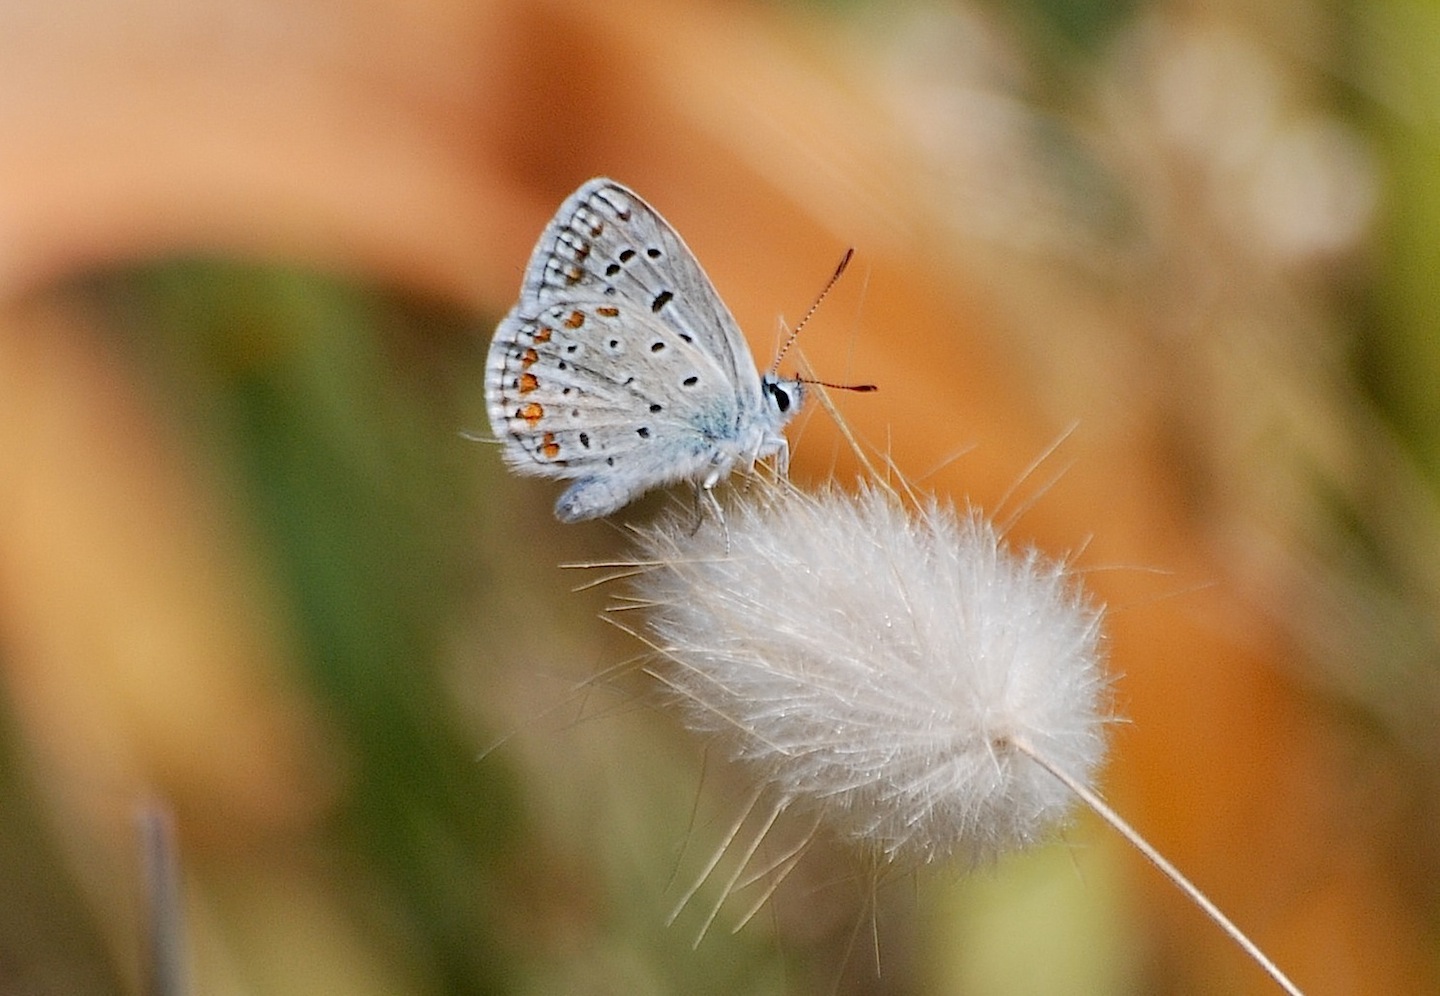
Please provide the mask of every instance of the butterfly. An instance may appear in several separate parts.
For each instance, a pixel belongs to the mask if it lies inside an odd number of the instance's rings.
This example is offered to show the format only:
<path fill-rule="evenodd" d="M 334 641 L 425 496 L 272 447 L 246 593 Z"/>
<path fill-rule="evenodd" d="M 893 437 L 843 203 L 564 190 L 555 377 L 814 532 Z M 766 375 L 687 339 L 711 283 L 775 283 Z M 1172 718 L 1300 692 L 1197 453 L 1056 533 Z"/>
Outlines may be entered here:
<path fill-rule="evenodd" d="M 805 401 L 802 381 L 758 371 L 744 337 L 701 266 L 674 228 L 636 193 L 611 179 L 588 180 L 565 200 L 543 232 L 528 263 L 517 303 L 497 326 L 488 352 L 485 385 L 488 416 L 507 464 L 517 473 L 572 481 L 554 505 L 557 518 L 568 523 L 610 515 L 651 489 L 687 480 L 714 504 L 712 489 L 738 467 L 752 468 L 756 461 L 773 456 L 782 475 L 788 464 L 788 443 L 781 430 Z"/>

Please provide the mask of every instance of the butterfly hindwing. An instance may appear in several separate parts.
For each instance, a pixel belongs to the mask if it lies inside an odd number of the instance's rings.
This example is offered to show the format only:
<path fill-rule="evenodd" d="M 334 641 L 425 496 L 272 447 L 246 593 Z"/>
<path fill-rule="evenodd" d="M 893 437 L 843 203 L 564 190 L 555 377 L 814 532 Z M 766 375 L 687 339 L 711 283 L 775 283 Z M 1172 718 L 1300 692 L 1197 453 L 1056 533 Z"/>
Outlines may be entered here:
<path fill-rule="evenodd" d="M 646 478 L 647 488 L 689 476 L 708 459 L 715 440 L 732 432 L 739 415 L 726 375 L 713 358 L 664 325 L 643 314 L 632 315 L 607 301 L 576 301 L 543 309 L 537 319 L 526 319 L 514 310 L 500 325 L 490 352 L 487 388 L 493 430 L 505 443 L 505 460 L 520 473 L 565 478 L 597 473 Z"/>

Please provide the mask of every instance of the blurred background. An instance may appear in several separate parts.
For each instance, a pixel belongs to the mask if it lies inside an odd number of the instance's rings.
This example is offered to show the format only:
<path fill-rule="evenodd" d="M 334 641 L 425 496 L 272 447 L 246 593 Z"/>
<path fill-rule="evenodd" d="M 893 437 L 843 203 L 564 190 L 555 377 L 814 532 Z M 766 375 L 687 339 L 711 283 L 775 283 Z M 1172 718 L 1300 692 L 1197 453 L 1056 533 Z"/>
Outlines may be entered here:
<path fill-rule="evenodd" d="M 664 921 L 744 803 L 747 785 L 664 714 L 633 664 L 641 645 L 596 618 L 613 594 L 558 565 L 624 555 L 615 523 L 562 527 L 550 517 L 556 486 L 507 476 L 484 433 L 483 354 L 543 224 L 571 188 L 600 173 L 633 185 L 684 233 L 767 364 L 782 317 L 797 318 L 850 245 L 857 261 L 803 337 L 804 362 L 820 377 L 878 382 L 880 394 L 838 399 L 855 433 L 929 488 L 1013 518 L 1012 538 L 1076 560 L 1108 615 L 1118 723 L 1102 786 L 1108 797 L 1312 993 L 1402 993 L 1440 990 L 1440 75 L 1440 7 L 1415 2 L 752 2 L 60 0 L 0 8 L 0 994 L 152 993 L 141 819 L 171 822 L 181 870 L 177 929 L 187 992 L 211 994 L 1267 993 L 1275 990 L 1190 906 L 1095 821 L 1082 818 L 1056 844 L 985 869 L 939 868 L 871 885 L 861 858 L 823 842 L 746 928 L 732 903 L 696 948 L 697 912 Z M 855 460 L 815 406 L 791 431 L 798 479 L 854 478 Z"/>

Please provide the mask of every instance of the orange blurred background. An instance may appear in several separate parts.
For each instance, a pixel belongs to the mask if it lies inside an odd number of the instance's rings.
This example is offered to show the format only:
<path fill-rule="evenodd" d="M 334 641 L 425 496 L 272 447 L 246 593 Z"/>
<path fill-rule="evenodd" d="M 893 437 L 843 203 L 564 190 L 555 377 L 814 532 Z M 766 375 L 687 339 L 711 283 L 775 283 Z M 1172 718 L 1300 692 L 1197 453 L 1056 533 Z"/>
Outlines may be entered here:
<path fill-rule="evenodd" d="M 1077 559 L 1108 617 L 1119 712 L 1105 794 L 1312 994 L 1439 990 L 1440 505 L 1437 83 L 1425 66 L 1440 39 L 1440 15 L 1395 4 L 990 3 L 472 2 L 337 4 L 248 0 L 66 0 L 0 8 L 0 908 L 0 992 L 133 993 L 146 988 L 147 899 L 136 813 L 172 814 L 183 876 L 179 919 L 189 991 L 200 993 L 1161 993 L 1274 991 L 1199 913 L 1092 819 L 1053 846 L 985 870 L 930 870 L 870 895 L 854 855 L 822 846 L 750 926 L 694 937 L 664 919 L 749 790 L 654 707 L 634 673 L 610 681 L 642 648 L 594 618 L 608 600 L 559 564 L 621 556 L 623 533 L 605 522 L 563 528 L 549 516 L 555 486 L 505 476 L 495 449 L 461 436 L 483 428 L 482 356 L 543 224 L 570 189 L 594 174 L 629 183 L 683 232 L 767 363 L 782 318 L 801 314 L 848 245 L 857 260 L 803 337 L 805 364 L 819 377 L 878 382 L 880 394 L 837 398 L 851 430 L 923 485 L 1015 520 L 1010 536 Z M 853 478 L 857 463 L 818 406 L 791 430 L 798 479 Z"/>

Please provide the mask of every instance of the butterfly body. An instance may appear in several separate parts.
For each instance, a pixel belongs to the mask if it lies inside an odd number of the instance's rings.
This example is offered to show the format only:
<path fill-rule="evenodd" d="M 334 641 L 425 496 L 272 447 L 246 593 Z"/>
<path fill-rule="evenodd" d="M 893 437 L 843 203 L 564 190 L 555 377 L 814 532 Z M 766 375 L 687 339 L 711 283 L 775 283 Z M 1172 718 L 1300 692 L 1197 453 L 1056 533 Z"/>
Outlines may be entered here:
<path fill-rule="evenodd" d="M 687 480 L 708 491 L 736 469 L 774 455 L 783 468 L 789 450 L 782 429 L 804 399 L 800 382 L 757 371 L 744 337 L 697 261 L 673 228 L 635 193 L 612 181 L 594 178 L 565 200 L 540 238 L 526 270 L 519 300 L 497 327 L 487 360 L 486 397 L 491 425 L 508 465 L 517 473 L 573 480 L 556 504 L 556 517 L 571 522 L 609 515 L 652 488 Z"/>

